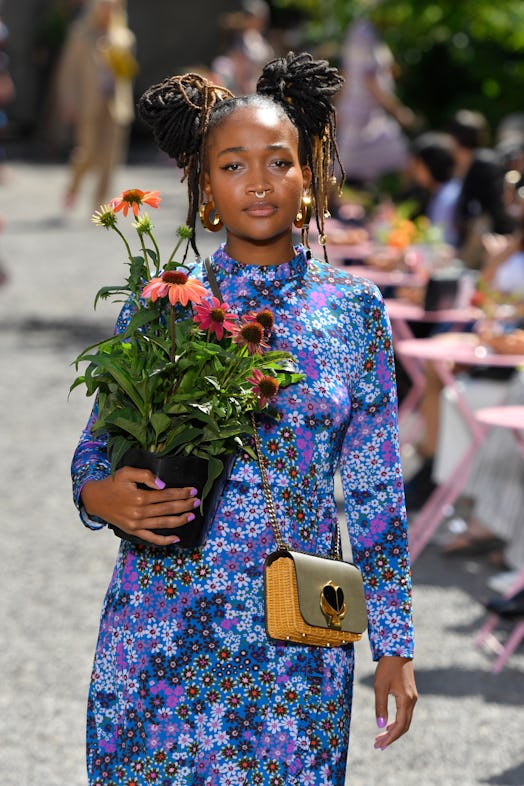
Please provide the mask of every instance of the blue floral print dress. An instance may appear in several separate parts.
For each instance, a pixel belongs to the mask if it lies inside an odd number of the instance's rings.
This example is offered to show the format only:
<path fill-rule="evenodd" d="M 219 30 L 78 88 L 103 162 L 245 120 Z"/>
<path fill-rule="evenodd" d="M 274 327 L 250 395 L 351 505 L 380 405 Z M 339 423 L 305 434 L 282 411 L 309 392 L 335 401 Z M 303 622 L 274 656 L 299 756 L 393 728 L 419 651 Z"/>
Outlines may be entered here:
<path fill-rule="evenodd" d="M 238 455 L 207 541 L 203 549 L 155 549 L 122 542 L 103 606 L 88 703 L 87 758 L 90 786 L 313 786 L 344 785 L 352 699 L 353 645 L 331 650 L 269 641 L 264 628 L 263 562 L 275 547 L 257 464 L 247 455 Z M 270 346 L 293 352 L 306 379 L 279 392 L 276 400 L 281 420 L 262 419 L 259 429 L 283 537 L 294 549 L 329 555 L 337 518 L 333 476 L 340 469 L 354 561 L 363 571 L 368 606 L 370 647 L 375 660 L 384 654 L 412 657 L 411 591 L 402 477 L 398 448 L 396 390 L 390 328 L 380 293 L 372 283 L 313 259 L 298 245 L 293 260 L 276 266 L 243 265 L 229 258 L 222 247 L 211 258 L 223 297 L 239 315 L 270 307 L 276 318 Z M 109 474 L 104 442 L 90 433 L 93 415 L 81 437 L 73 462 L 74 495 L 85 524 L 95 530 L 105 523 L 88 519 L 79 502 L 83 483 Z M 129 316 L 124 308 L 117 327 L 122 328 Z M 192 273 L 203 278 L 200 262 Z"/>

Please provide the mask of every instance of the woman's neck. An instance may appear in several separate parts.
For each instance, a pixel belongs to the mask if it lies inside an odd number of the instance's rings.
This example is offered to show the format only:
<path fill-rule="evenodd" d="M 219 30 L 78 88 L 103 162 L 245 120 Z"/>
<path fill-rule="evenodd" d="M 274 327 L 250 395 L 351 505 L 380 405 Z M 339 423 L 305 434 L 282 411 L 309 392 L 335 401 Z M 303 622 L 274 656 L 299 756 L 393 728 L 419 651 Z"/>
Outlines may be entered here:
<path fill-rule="evenodd" d="M 287 262 L 295 257 L 295 250 L 293 244 L 291 233 L 285 237 L 263 241 L 245 240 L 241 238 L 228 236 L 225 245 L 225 252 L 233 259 L 244 264 L 263 266 L 272 266 Z"/>

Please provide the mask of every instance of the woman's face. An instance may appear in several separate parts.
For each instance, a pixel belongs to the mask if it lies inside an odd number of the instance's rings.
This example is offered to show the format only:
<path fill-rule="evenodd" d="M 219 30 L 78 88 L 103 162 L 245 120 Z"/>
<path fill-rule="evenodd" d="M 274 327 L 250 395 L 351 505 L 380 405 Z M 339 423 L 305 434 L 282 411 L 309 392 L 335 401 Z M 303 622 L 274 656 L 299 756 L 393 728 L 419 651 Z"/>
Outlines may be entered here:
<path fill-rule="evenodd" d="M 252 106 L 238 109 L 210 131 L 207 144 L 207 171 L 205 177 L 205 193 L 214 203 L 227 231 L 227 248 L 230 255 L 241 260 L 240 250 L 247 250 L 248 246 L 266 246 L 284 239 L 290 244 L 292 224 L 300 206 L 302 196 L 311 182 L 310 168 L 301 164 L 298 152 L 298 132 L 289 119 L 272 106 Z"/>

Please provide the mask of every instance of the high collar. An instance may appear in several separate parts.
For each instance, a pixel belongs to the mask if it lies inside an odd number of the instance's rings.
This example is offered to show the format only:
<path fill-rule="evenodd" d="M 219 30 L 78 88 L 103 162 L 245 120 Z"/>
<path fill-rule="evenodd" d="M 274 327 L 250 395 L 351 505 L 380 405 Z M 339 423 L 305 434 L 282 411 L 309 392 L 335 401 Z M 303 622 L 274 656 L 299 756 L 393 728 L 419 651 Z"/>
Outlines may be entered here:
<path fill-rule="evenodd" d="M 226 273 L 247 278 L 256 281 L 266 281 L 287 280 L 297 277 L 303 277 L 307 269 L 309 253 L 301 244 L 294 245 L 295 256 L 290 260 L 274 265 L 259 265 L 239 262 L 230 257 L 224 250 L 224 243 L 212 255 L 213 264 Z"/>

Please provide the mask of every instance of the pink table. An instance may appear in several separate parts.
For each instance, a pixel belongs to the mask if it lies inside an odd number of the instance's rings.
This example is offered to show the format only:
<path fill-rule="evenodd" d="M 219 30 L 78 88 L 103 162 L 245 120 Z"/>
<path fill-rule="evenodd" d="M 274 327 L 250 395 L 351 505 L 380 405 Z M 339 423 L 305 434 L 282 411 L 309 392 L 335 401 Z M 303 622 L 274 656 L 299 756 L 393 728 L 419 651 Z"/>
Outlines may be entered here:
<path fill-rule="evenodd" d="M 504 646 L 491 634 L 500 619 L 497 614 L 490 614 L 476 638 L 475 643 L 480 646 L 487 642 L 494 648 L 498 655 L 492 667 L 494 673 L 500 672 L 508 659 L 524 638 L 524 619 L 516 622 Z M 524 460 L 524 406 L 509 406 L 482 408 L 476 412 L 476 419 L 485 426 L 508 428 L 513 432 Z M 524 565 L 515 580 L 503 597 L 510 597 L 524 588 Z"/>
<path fill-rule="evenodd" d="M 356 243 L 352 244 L 342 244 L 329 242 L 329 232 L 328 239 L 327 249 L 330 262 L 335 265 L 343 264 L 345 260 L 356 260 L 363 261 L 370 256 L 375 247 L 373 243 L 369 242 Z M 313 256 L 319 259 L 323 259 L 324 254 L 323 247 L 315 241 L 311 241 L 310 245 Z M 353 266 L 349 263 L 348 267 Z"/>
<path fill-rule="evenodd" d="M 401 359 L 410 358 L 420 362 L 431 362 L 443 385 L 454 390 L 457 408 L 471 434 L 472 440 L 471 444 L 460 459 L 455 470 L 447 480 L 436 488 L 418 514 L 410 529 L 410 548 L 413 561 L 417 558 L 440 524 L 446 508 L 456 500 L 464 488 L 474 456 L 484 441 L 488 427 L 479 421 L 456 383 L 454 372 L 455 366 L 492 366 L 514 368 L 524 365 L 524 355 L 511 355 L 495 354 L 485 347 L 471 343 L 471 335 L 467 340 L 460 340 L 456 335 L 448 337 L 444 334 L 430 339 L 410 339 L 397 342 L 396 349 Z"/>
<path fill-rule="evenodd" d="M 343 267 L 360 276 L 367 278 L 381 287 L 417 286 L 425 284 L 419 276 L 407 270 L 393 269 L 387 269 L 371 263 L 367 264 L 365 260 L 370 260 L 375 256 L 380 256 L 391 261 L 398 257 L 398 250 L 380 245 L 370 240 L 358 243 L 343 243 L 329 242 L 329 229 L 327 250 L 330 263 L 336 266 Z M 315 258 L 323 259 L 324 255 L 323 247 L 313 240 L 310 244 L 312 253 Z"/>
<path fill-rule="evenodd" d="M 392 327 L 394 346 L 397 347 L 398 342 L 415 338 L 409 324 L 411 322 L 432 323 L 436 324 L 449 323 L 456 329 L 479 319 L 482 312 L 476 308 L 448 309 L 436 311 L 426 311 L 420 306 L 395 299 L 385 299 L 386 307 Z M 399 418 L 401 422 L 414 412 L 423 392 L 425 383 L 425 374 L 424 363 L 416 357 L 406 354 L 402 359 L 402 363 L 412 383 L 411 388 L 399 408 Z"/>
<path fill-rule="evenodd" d="M 408 271 L 396 270 L 385 270 L 368 265 L 352 265 L 346 267 L 348 272 L 369 280 L 376 284 L 379 288 L 416 287 L 422 287 L 422 282 L 418 276 Z"/>

